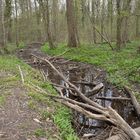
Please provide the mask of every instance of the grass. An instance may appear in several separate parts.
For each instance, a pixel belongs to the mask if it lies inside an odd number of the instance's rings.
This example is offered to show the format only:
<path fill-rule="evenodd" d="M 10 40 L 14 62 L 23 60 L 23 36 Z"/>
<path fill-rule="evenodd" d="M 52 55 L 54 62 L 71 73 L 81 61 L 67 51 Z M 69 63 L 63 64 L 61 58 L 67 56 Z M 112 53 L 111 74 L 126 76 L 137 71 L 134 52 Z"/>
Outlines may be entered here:
<path fill-rule="evenodd" d="M 128 85 L 132 82 L 140 83 L 140 54 L 137 53 L 137 50 L 140 43 L 139 41 L 131 41 L 133 42 L 129 43 L 119 51 L 113 51 L 109 48 L 107 44 L 100 45 L 102 44 L 94 45 L 83 45 L 79 48 L 67 48 L 65 44 L 62 44 L 55 49 L 49 49 L 48 45 L 47 44 L 42 47 L 42 51 L 47 53 L 51 55 L 57 55 L 62 54 L 62 52 L 68 51 L 63 56 L 68 59 L 72 59 L 75 61 L 79 61 L 88 63 L 99 67 L 107 71 L 108 75 L 107 77 L 110 82 L 119 86 Z"/>
<path fill-rule="evenodd" d="M 0 96 L 0 106 L 4 105 L 5 101 L 5 96 L 1 95 Z"/>
<path fill-rule="evenodd" d="M 54 122 L 59 126 L 61 133 L 61 137 L 65 140 L 78 140 L 78 138 L 77 138 L 71 125 L 71 118 L 72 120 L 71 115 L 72 117 L 70 110 L 63 106 L 60 106 L 59 110 L 58 108 L 54 116 Z"/>
<path fill-rule="evenodd" d="M 29 100 L 28 101 L 28 107 L 33 110 L 37 111 L 44 120 L 48 118 L 48 117 L 54 120 L 54 121 L 60 129 L 60 135 L 67 140 L 75 140 L 75 136 L 76 137 L 70 121 L 70 115 L 72 114 L 67 114 L 68 110 L 63 107 L 62 108 L 63 111 L 59 111 L 61 110 L 61 105 L 55 102 L 54 102 L 44 95 L 40 94 L 33 89 L 29 86 L 29 83 L 33 83 L 33 84 L 38 86 L 44 89 L 45 91 L 46 89 L 52 94 L 56 94 L 56 92 L 53 88 L 48 82 L 44 83 L 43 79 L 39 72 L 38 71 L 33 69 L 28 65 L 24 63 L 14 56 L 10 55 L 6 55 L 4 56 L 0 56 L 0 74 L 3 73 L 0 83 L 0 88 L 1 86 L 5 89 L 6 89 L 10 86 L 14 87 L 21 83 L 21 79 L 18 67 L 19 64 L 24 75 L 25 85 L 24 85 L 28 91 Z M 40 129 L 35 130 L 34 133 L 37 136 L 35 137 L 46 136 L 46 132 L 43 130 L 39 128 Z M 4 95 L 0 95 L 0 105 L 3 105 L 6 99 Z M 45 106 L 46 104 L 46 110 L 43 108 L 41 111 L 38 107 L 38 104 Z M 52 112 L 48 112 L 47 107 L 54 109 L 54 111 Z M 57 122 L 56 120 L 60 120 L 61 118 L 62 116 L 64 121 L 62 121 L 58 123 Z M 70 128 L 69 131 L 66 129 L 65 128 L 67 127 L 60 127 L 64 125 L 68 127 L 66 128 Z M 59 116 L 58 114 L 57 112 L 59 112 Z"/>
<path fill-rule="evenodd" d="M 20 42 L 18 46 L 18 48 L 15 43 L 7 43 L 5 49 L 6 47 L 6 50 L 2 49 L 0 50 L 0 54 L 5 54 L 6 53 L 10 54 L 15 52 L 17 49 L 21 49 L 26 47 L 24 43 L 22 42 Z"/>
<path fill-rule="evenodd" d="M 45 137 L 46 135 L 46 131 L 40 128 L 39 128 L 35 130 L 34 133 L 36 137 Z"/>

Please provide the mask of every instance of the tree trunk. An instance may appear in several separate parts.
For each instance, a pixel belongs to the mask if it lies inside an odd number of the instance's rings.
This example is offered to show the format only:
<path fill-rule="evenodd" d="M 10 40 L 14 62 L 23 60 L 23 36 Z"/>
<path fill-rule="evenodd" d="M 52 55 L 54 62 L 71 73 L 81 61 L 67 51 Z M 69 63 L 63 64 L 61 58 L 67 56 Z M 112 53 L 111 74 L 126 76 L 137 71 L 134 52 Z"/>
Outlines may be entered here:
<path fill-rule="evenodd" d="M 55 46 L 53 42 L 52 35 L 50 27 L 50 15 L 49 4 L 49 0 L 46 0 L 45 2 L 42 0 L 38 0 L 39 4 L 41 8 L 41 10 L 43 17 L 44 27 L 47 34 L 47 37 L 46 38 L 48 41 L 50 49 L 56 48 L 55 47 Z"/>
<path fill-rule="evenodd" d="M 127 41 L 128 43 L 130 39 L 129 38 L 129 18 L 131 7 L 130 5 L 132 0 L 126 0 L 126 2 L 124 2 L 124 7 L 123 11 L 127 12 L 126 13 L 126 15 L 127 16 L 123 17 L 124 23 L 124 27 L 123 40 L 123 44 L 126 45 Z"/>
<path fill-rule="evenodd" d="M 86 1 L 85 0 L 81 0 L 81 7 L 82 15 L 81 19 L 82 23 L 82 27 L 85 28 L 85 14 L 86 10 L 85 7 L 86 9 L 85 4 Z"/>
<path fill-rule="evenodd" d="M 113 41 L 113 0 L 108 0 L 108 25 L 110 28 L 109 27 L 110 37 L 110 41 Z"/>
<path fill-rule="evenodd" d="M 6 35 L 5 28 L 4 15 L 4 5 L 2 0 L 0 0 L 0 14 L 1 18 L 0 16 L 1 22 L 1 27 L 2 39 L 1 44 L 4 48 L 6 45 Z"/>
<path fill-rule="evenodd" d="M 53 39 L 56 43 L 57 40 L 58 30 L 58 23 L 57 25 L 58 21 L 58 11 L 59 13 L 58 4 L 58 0 L 53 0 L 52 3 L 52 13 L 53 27 Z"/>
<path fill-rule="evenodd" d="M 135 12 L 136 16 L 136 38 L 139 38 L 140 36 L 140 32 L 139 27 L 140 23 L 139 25 L 140 19 L 140 1 L 138 0 L 136 3 L 136 8 Z"/>
<path fill-rule="evenodd" d="M 12 21 L 11 17 L 12 13 L 12 1 L 10 0 L 5 0 L 5 5 L 4 18 L 5 20 L 3 21 L 7 24 L 5 24 L 6 29 L 6 33 L 7 41 L 10 42 L 11 42 L 11 33 Z"/>
<path fill-rule="evenodd" d="M 52 35 L 50 27 L 50 18 L 49 5 L 49 0 L 46 0 L 46 6 L 47 10 L 46 10 L 47 24 L 47 30 L 48 38 L 49 46 L 51 49 L 55 48 L 55 46 L 53 42 Z"/>
<path fill-rule="evenodd" d="M 16 31 L 15 32 L 16 36 L 15 34 L 16 38 L 16 45 L 18 48 L 19 44 L 18 33 L 18 22 L 17 17 L 18 11 L 17 4 L 17 0 L 15 0 L 15 29 Z"/>
<path fill-rule="evenodd" d="M 93 25 L 92 26 L 94 25 L 95 27 L 96 23 L 95 10 L 95 0 L 92 0 L 92 17 Z M 93 26 L 92 29 L 93 27 L 93 38 L 95 45 L 97 43 L 96 38 L 96 30 Z"/>
<path fill-rule="evenodd" d="M 67 19 L 68 33 L 68 46 L 71 47 L 78 47 L 79 45 L 79 40 L 78 42 L 79 39 L 77 29 L 75 16 L 74 11 L 74 5 L 73 0 L 66 0 L 67 14 Z"/>
<path fill-rule="evenodd" d="M 117 45 L 117 49 L 120 50 L 122 44 L 121 35 L 121 25 L 122 21 L 121 16 L 121 5 L 120 4 L 121 0 L 117 0 L 116 3 L 117 1 L 117 37 L 116 35 L 117 39 L 116 37 L 117 42 L 116 45 Z"/>
<path fill-rule="evenodd" d="M 104 26 L 105 14 L 104 15 L 105 11 L 105 1 L 103 0 L 102 2 L 102 6 L 101 19 L 101 33 L 103 36 L 104 32 Z M 104 40 L 102 36 L 101 38 L 101 42 L 102 44 Z"/>

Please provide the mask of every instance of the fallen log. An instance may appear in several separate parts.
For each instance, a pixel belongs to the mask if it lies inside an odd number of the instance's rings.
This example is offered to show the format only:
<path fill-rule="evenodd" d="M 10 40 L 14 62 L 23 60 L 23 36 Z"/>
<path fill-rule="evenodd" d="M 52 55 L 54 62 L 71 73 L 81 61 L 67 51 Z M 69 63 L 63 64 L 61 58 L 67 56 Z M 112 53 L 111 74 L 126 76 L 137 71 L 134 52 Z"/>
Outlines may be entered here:
<path fill-rule="evenodd" d="M 50 56 L 49 61 L 53 61 L 60 58 L 61 60 L 62 57 L 60 56 L 62 56 L 68 52 L 71 51 L 69 50 L 71 49 L 67 50 L 56 56 L 51 57 Z"/>
<path fill-rule="evenodd" d="M 50 83 L 52 86 L 61 87 L 59 88 L 71 90 L 74 91 L 74 89 L 72 88 L 61 85 L 54 83 Z"/>
<path fill-rule="evenodd" d="M 140 140 L 140 135 L 137 134 L 135 130 L 131 128 L 127 122 L 114 110 L 110 107 L 108 107 L 109 112 L 111 117 L 116 121 L 116 126 L 118 126 L 133 140 Z"/>
<path fill-rule="evenodd" d="M 130 98 L 122 97 L 105 97 L 100 96 L 96 97 L 96 99 L 105 100 L 122 100 L 131 101 L 131 99 Z"/>
<path fill-rule="evenodd" d="M 86 93 L 88 97 L 93 96 L 99 92 L 104 86 L 103 83 L 101 83 L 97 85 L 91 90 L 87 92 L 89 93 Z"/>
<path fill-rule="evenodd" d="M 120 133 L 122 134 L 117 134 L 112 136 L 105 140 L 130 140 L 130 138 L 124 134 Z M 140 127 L 134 129 L 139 136 L 140 134 Z"/>
<path fill-rule="evenodd" d="M 134 106 L 136 112 L 138 116 L 139 118 L 140 116 L 140 104 L 138 103 L 136 98 L 134 94 L 129 87 L 125 86 L 124 85 L 124 90 L 128 93 L 131 99 L 132 103 Z"/>
<path fill-rule="evenodd" d="M 96 86 L 98 84 L 96 82 L 92 82 L 80 81 L 73 81 L 73 83 L 78 84 L 89 86 Z"/>
<path fill-rule="evenodd" d="M 127 136 L 123 134 L 116 134 L 118 135 L 114 135 L 106 139 L 107 140 L 129 140 L 131 139 Z"/>

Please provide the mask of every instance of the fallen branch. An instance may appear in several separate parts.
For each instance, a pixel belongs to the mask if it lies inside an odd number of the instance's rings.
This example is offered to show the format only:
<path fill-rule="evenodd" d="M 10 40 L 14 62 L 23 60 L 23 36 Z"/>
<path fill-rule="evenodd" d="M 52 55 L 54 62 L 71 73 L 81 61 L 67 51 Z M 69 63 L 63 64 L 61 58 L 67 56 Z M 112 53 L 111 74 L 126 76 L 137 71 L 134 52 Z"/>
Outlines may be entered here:
<path fill-rule="evenodd" d="M 22 82 L 23 85 L 24 83 L 24 78 L 23 73 L 21 69 L 20 65 L 18 65 L 19 70 Z"/>
<path fill-rule="evenodd" d="M 71 49 L 67 50 L 58 55 L 54 56 L 49 58 L 49 61 L 52 61 L 53 59 L 53 61 L 59 58 L 65 54 L 66 53 L 70 51 L 70 50 Z"/>
<path fill-rule="evenodd" d="M 133 140 L 140 140 L 140 136 L 137 134 L 135 130 L 130 127 L 126 121 L 124 121 L 124 119 L 114 110 L 110 107 L 108 109 L 111 117 L 115 120 L 116 120 L 116 126 L 118 126 Z"/>
<path fill-rule="evenodd" d="M 101 84 L 96 85 L 92 90 L 88 91 L 87 95 L 88 97 L 92 96 L 96 94 L 104 87 L 103 83 L 99 83 Z"/>
<path fill-rule="evenodd" d="M 60 64 L 65 64 L 73 60 L 74 59 L 70 59 L 62 62 L 56 62 Z"/>
<path fill-rule="evenodd" d="M 118 134 L 111 136 L 107 139 L 105 140 L 130 140 L 129 137 L 124 134 L 120 133 L 122 134 Z M 140 127 L 134 129 L 139 136 L 140 134 Z"/>
<path fill-rule="evenodd" d="M 139 118 L 140 116 L 140 104 L 138 103 L 136 98 L 134 94 L 129 87 L 125 86 L 124 88 L 125 90 L 129 95 L 131 99 L 132 103 L 133 104 L 135 109 L 138 116 Z"/>
<path fill-rule="evenodd" d="M 130 98 L 122 97 L 105 97 L 100 96 L 96 97 L 96 99 L 107 100 L 122 100 L 131 101 L 131 99 Z"/>
<path fill-rule="evenodd" d="M 73 81 L 73 83 L 78 84 L 89 86 L 96 86 L 98 84 L 96 82 L 92 82 L 80 81 Z"/>
<path fill-rule="evenodd" d="M 54 83 L 50 83 L 52 86 L 61 87 L 59 88 L 72 90 L 74 91 L 74 89 L 69 87 L 65 87 L 65 86 Z"/>

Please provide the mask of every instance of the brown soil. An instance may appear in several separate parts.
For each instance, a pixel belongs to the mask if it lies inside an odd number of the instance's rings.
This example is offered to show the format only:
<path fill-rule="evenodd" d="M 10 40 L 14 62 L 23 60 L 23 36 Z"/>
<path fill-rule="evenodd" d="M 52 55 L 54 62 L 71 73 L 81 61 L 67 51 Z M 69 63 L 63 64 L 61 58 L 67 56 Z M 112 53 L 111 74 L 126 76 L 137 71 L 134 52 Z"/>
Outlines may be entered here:
<path fill-rule="evenodd" d="M 13 83 L 4 82 L 6 83 L 0 83 L 0 97 L 4 97 L 4 101 L 0 104 L 0 140 L 45 140 L 52 139 L 54 140 L 59 138 L 58 131 L 57 127 L 54 124 L 52 120 L 48 118 L 48 119 L 42 121 L 41 118 L 40 114 L 38 112 L 39 109 L 46 108 L 47 110 L 47 105 L 39 105 L 37 109 L 31 109 L 28 104 L 30 99 L 28 95 L 28 90 L 18 81 L 17 81 Z M 12 76 L 12 74 L 4 72 L 0 72 L 0 78 L 1 80 L 8 77 Z M 36 132 L 38 131 L 36 130 L 41 130 L 47 133 L 43 136 L 37 136 Z"/>

